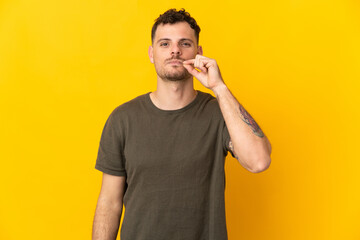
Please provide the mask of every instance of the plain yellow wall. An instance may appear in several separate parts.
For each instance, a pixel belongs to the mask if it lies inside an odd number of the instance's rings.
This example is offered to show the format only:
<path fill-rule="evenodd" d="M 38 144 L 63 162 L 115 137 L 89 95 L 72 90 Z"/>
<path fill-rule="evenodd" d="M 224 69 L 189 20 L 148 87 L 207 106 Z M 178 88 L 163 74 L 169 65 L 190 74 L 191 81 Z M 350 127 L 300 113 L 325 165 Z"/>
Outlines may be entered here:
<path fill-rule="evenodd" d="M 102 173 L 94 169 L 101 132 L 107 118 L 113 109 L 122 103 L 156 88 L 156 75 L 153 65 L 148 61 L 147 50 L 150 43 L 150 30 L 155 18 L 167 9 L 183 7 L 196 18 L 201 28 L 200 41 L 206 56 L 216 59 L 226 83 L 242 105 L 250 112 L 273 144 L 272 163 L 269 169 L 259 174 L 249 173 L 230 154 L 226 160 L 226 209 L 229 240 L 298 240 L 310 239 L 351 240 L 360 239 L 360 201 L 359 106 L 360 54 L 360 5 L 358 1 L 344 0 L 238 1 L 234 0 L 212 1 L 135 1 L 5 0 L 0 2 L 0 176 L 1 186 L 0 209 L 0 239 L 8 240 L 21 239 L 90 239 L 93 217 L 101 182 Z M 198 90 L 209 92 L 194 79 Z"/>

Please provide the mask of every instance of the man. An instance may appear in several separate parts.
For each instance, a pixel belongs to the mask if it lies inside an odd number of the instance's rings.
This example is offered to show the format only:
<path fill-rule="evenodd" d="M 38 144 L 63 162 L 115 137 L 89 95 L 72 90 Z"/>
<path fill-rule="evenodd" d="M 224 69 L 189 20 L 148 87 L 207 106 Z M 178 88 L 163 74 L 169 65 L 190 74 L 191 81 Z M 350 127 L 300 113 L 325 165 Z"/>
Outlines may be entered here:
<path fill-rule="evenodd" d="M 105 125 L 101 138 L 96 168 L 103 172 L 102 186 L 95 214 L 93 229 L 93 239 L 116 239 L 122 210 L 123 202 L 125 207 L 125 213 L 121 231 L 121 240 L 227 240 L 224 193 L 225 187 L 224 161 L 228 151 L 236 158 L 243 167 L 254 173 L 262 172 L 270 166 L 271 145 L 259 126 L 234 97 L 222 79 L 216 60 L 203 56 L 202 47 L 198 45 L 200 29 L 195 20 L 183 9 L 179 11 L 171 8 L 157 19 L 152 30 L 152 44 L 149 48 L 150 61 L 154 64 L 157 75 L 157 87 L 156 91 L 145 94 L 119 106 L 110 115 Z M 197 78 L 204 86 L 212 90 L 216 98 L 209 94 L 193 89 L 193 77 Z"/>

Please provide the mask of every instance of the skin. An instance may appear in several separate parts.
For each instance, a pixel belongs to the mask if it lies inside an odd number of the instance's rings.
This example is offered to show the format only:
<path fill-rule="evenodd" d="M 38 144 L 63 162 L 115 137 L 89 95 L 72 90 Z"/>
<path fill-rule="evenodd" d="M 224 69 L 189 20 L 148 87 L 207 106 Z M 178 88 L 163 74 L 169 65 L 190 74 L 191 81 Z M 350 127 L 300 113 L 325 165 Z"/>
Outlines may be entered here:
<path fill-rule="evenodd" d="M 195 35 L 194 30 L 190 28 L 189 24 L 185 22 L 179 22 L 181 23 L 171 24 L 159 25 L 156 31 L 152 46 L 150 46 L 148 51 L 150 60 L 154 65 L 157 73 L 157 90 L 151 93 L 150 97 L 153 102 L 159 109 L 170 110 L 182 108 L 191 102 L 196 97 L 196 92 L 193 87 L 193 77 L 182 64 L 169 62 L 176 61 L 180 62 L 195 58 L 197 54 L 202 54 L 202 47 L 197 45 L 197 41 Z M 183 75 L 184 77 L 178 80 L 165 77 L 168 76 L 178 76 Z"/>
<path fill-rule="evenodd" d="M 123 198 L 125 190 L 125 186 L 126 178 L 123 176 L 115 176 L 103 173 L 102 185 L 96 208 L 93 224 L 92 235 L 92 240 L 115 240 L 118 232 L 123 205 Z"/>

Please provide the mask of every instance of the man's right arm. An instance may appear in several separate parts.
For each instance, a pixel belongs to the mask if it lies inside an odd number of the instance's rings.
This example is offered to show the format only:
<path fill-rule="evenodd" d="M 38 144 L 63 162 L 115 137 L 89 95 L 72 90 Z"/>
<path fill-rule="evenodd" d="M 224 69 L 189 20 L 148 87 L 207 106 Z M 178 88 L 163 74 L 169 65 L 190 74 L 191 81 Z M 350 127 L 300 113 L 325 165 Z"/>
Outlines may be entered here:
<path fill-rule="evenodd" d="M 98 200 L 94 218 L 92 236 L 92 240 L 115 240 L 117 236 L 118 231 L 122 212 L 123 200 L 125 190 L 125 186 L 126 176 L 115 176 L 103 173 L 102 185 L 100 193 Z"/>

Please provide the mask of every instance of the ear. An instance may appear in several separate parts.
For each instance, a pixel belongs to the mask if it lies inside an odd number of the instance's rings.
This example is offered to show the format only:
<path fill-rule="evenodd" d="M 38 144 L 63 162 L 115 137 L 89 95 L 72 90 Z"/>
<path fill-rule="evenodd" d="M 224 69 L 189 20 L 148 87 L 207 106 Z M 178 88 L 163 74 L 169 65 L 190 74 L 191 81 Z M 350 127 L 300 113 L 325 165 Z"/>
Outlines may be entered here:
<path fill-rule="evenodd" d="M 203 53 L 202 46 L 198 46 L 198 49 L 197 54 L 202 55 L 203 55 Z"/>
<path fill-rule="evenodd" d="M 154 63 L 153 54 L 153 47 L 151 46 L 149 46 L 148 53 L 150 60 L 151 63 Z"/>

